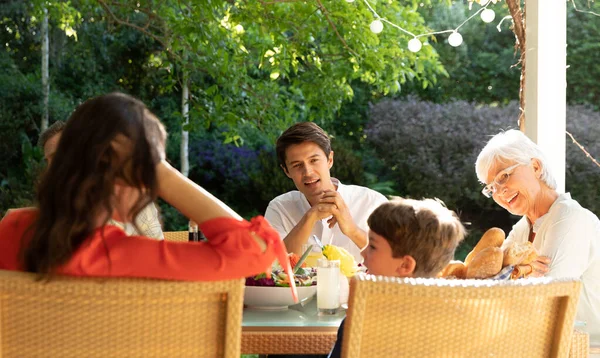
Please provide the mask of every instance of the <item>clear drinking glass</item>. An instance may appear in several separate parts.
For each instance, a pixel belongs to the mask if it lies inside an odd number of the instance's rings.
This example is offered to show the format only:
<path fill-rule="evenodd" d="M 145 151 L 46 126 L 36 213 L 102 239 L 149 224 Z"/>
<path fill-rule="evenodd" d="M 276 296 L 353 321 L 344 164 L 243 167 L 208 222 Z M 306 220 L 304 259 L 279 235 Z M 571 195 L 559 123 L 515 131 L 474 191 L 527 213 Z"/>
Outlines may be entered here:
<path fill-rule="evenodd" d="M 321 248 L 316 245 L 317 244 L 308 244 L 308 243 L 302 245 L 302 253 L 303 253 L 312 245 L 312 247 L 311 251 L 307 257 L 304 262 L 305 262 L 307 267 L 315 267 L 319 266 L 317 264 L 318 260 L 324 258 Z"/>
<path fill-rule="evenodd" d="M 340 260 L 335 260 L 319 259 L 317 262 L 317 307 L 320 315 L 336 314 L 338 309 L 340 306 Z"/>

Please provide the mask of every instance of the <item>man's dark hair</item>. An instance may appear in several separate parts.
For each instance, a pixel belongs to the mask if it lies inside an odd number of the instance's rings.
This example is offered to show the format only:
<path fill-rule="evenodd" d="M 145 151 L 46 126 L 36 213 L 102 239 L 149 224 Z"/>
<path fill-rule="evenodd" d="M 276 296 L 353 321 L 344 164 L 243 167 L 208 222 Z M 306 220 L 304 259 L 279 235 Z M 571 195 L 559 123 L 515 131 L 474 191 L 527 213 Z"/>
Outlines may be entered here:
<path fill-rule="evenodd" d="M 41 134 L 38 141 L 38 146 L 43 149 L 48 140 L 49 140 L 55 136 L 63 131 L 65 127 L 65 122 L 59 120 L 55 122 L 45 130 L 41 133 Z"/>
<path fill-rule="evenodd" d="M 307 141 L 317 144 L 323 151 L 328 158 L 331 151 L 331 144 L 329 136 L 325 132 L 325 131 L 313 122 L 302 122 L 293 125 L 285 131 L 283 133 L 277 140 L 276 145 L 276 152 L 279 163 L 283 168 L 287 170 L 286 163 L 286 149 L 293 145 L 300 144 Z"/>

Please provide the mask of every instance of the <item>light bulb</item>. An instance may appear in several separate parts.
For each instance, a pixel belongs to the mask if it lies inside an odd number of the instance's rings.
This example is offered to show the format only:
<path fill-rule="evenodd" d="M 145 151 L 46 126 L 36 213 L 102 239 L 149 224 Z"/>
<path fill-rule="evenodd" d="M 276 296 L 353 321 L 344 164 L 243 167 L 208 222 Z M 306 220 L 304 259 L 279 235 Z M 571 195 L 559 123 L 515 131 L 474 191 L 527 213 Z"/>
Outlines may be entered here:
<path fill-rule="evenodd" d="M 382 32 L 383 28 L 383 24 L 380 19 L 375 19 L 370 25 L 370 29 L 373 33 L 378 34 Z"/>
<path fill-rule="evenodd" d="M 480 16 L 483 22 L 488 23 L 492 22 L 495 18 L 495 14 L 494 10 L 490 9 L 485 9 L 481 12 Z"/>
<path fill-rule="evenodd" d="M 462 35 L 459 33 L 455 31 L 449 36 L 448 41 L 449 44 L 454 47 L 457 47 L 461 45 L 463 41 Z"/>
<path fill-rule="evenodd" d="M 408 42 L 408 49 L 412 52 L 417 52 L 422 48 L 422 44 L 420 40 L 419 39 L 415 37 Z"/>

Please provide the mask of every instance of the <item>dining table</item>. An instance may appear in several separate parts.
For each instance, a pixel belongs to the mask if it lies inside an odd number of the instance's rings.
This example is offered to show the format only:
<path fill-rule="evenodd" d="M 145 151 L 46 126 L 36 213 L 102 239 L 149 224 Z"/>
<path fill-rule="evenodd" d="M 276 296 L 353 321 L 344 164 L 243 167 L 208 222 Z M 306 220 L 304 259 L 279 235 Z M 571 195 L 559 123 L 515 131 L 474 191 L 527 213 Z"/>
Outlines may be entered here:
<path fill-rule="evenodd" d="M 316 305 L 316 299 L 312 298 L 302 304 L 293 305 L 286 309 L 271 310 L 245 307 L 243 312 L 241 354 L 257 354 L 261 355 L 272 354 L 328 354 L 334 346 L 340 324 L 345 317 L 346 310 L 340 307 L 334 315 L 319 315 Z"/>

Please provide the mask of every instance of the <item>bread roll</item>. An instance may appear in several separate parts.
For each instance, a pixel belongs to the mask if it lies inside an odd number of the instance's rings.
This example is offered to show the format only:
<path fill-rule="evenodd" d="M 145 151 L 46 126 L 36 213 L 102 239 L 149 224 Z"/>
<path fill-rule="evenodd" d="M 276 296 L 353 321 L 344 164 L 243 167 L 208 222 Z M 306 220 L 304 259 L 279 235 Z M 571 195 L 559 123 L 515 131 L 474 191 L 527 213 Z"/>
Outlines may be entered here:
<path fill-rule="evenodd" d="M 502 269 L 502 265 L 504 254 L 502 250 L 498 247 L 489 247 L 480 251 L 467 266 L 466 278 L 475 278 L 479 279 L 488 278 L 497 274 Z"/>
<path fill-rule="evenodd" d="M 504 254 L 503 267 L 509 265 L 516 266 L 514 265 L 524 264 L 522 265 L 528 264 L 534 260 L 537 256 L 537 254 L 531 243 L 528 241 L 521 243 L 513 242 L 506 248 Z"/>
<path fill-rule="evenodd" d="M 536 260 L 539 255 L 538 254 L 537 250 L 531 246 L 531 249 L 525 257 L 521 263 L 522 265 L 526 265 L 531 263 Z"/>
<path fill-rule="evenodd" d="M 441 277 L 447 278 L 456 277 L 454 278 L 464 279 L 466 276 L 466 267 L 463 262 L 457 260 L 453 260 L 442 270 L 441 275 Z"/>
<path fill-rule="evenodd" d="M 465 265 L 468 266 L 479 252 L 489 247 L 500 247 L 504 241 L 505 237 L 505 233 L 502 229 L 494 227 L 486 231 L 480 240 L 474 248 L 471 253 L 468 254 L 465 260 Z"/>
<path fill-rule="evenodd" d="M 526 265 L 519 265 L 515 266 L 511 275 L 511 279 L 517 279 L 526 277 L 530 275 L 533 271 L 533 267 L 529 264 L 524 264 Z"/>

